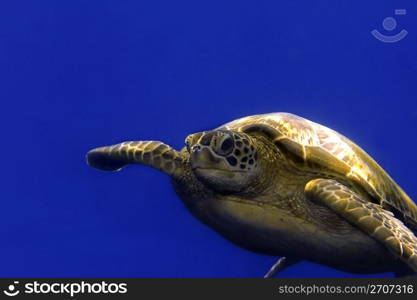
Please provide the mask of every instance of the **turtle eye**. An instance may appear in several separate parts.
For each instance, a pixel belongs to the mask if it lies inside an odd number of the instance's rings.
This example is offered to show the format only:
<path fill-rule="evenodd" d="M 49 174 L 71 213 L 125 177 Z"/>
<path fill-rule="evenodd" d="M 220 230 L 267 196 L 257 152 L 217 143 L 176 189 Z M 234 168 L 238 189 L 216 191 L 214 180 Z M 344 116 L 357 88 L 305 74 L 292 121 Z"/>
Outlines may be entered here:
<path fill-rule="evenodd" d="M 218 149 L 218 154 L 222 155 L 226 155 L 230 154 L 233 150 L 234 146 L 234 141 L 232 137 L 231 136 L 227 136 L 221 143 L 219 148 Z"/>

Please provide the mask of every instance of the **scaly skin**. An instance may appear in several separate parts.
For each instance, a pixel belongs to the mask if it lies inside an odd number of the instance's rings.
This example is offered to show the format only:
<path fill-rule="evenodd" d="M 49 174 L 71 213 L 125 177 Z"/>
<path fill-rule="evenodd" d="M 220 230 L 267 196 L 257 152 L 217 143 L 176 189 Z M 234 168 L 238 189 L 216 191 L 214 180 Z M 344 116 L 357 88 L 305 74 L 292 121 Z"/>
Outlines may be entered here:
<path fill-rule="evenodd" d="M 373 273 L 393 271 L 399 274 L 409 274 L 416 266 L 415 257 L 409 258 L 411 249 L 416 249 L 413 245 L 417 228 L 417 207 L 412 201 L 378 164 L 356 145 L 341 135 L 323 126 L 290 114 L 269 114 L 246 117 L 229 123 L 215 130 L 189 135 L 186 140 L 186 147 L 179 152 L 160 142 L 148 141 L 130 142 L 94 149 L 87 154 L 87 161 L 91 166 L 104 170 L 117 170 L 130 163 L 147 165 L 162 171 L 171 177 L 175 190 L 193 215 L 235 244 L 252 251 L 271 255 L 288 257 L 291 264 L 298 260 L 307 260 L 354 273 Z M 349 207 L 361 207 L 362 211 L 359 215 L 349 210 L 338 210 L 339 201 Z M 386 234 L 388 229 L 392 237 L 373 233 L 383 227 Z M 332 193 L 333 189 L 342 189 L 345 193 Z M 405 243 L 405 252 L 401 248 L 401 240 Z M 316 182 L 327 183 L 315 186 Z M 324 192 L 319 188 L 325 186 Z M 282 270 L 284 265 L 276 268 Z"/>
<path fill-rule="evenodd" d="M 306 260 L 330 266 L 340 270 L 357 273 L 375 273 L 402 270 L 402 264 L 394 260 L 389 252 L 376 241 L 341 218 L 331 211 L 307 200 L 304 195 L 304 187 L 315 175 L 297 171 L 282 157 L 274 152 L 277 150 L 261 138 L 256 145 L 261 157 L 269 157 L 263 163 L 265 174 L 260 180 L 239 193 L 226 194 L 218 193 L 206 187 L 197 179 L 192 171 L 185 149 L 183 149 L 183 164 L 184 172 L 172 182 L 178 194 L 192 214 L 229 240 L 239 246 L 254 252 L 278 256 L 284 256 Z"/>

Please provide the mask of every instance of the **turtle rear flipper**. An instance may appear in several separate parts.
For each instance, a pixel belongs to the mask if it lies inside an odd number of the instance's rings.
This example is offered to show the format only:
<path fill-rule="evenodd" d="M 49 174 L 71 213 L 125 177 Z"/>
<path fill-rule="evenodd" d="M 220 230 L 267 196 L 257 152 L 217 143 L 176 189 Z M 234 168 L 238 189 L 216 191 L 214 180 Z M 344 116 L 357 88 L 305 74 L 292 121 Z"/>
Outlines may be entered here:
<path fill-rule="evenodd" d="M 96 148 L 88 152 L 86 158 L 88 165 L 101 170 L 108 171 L 117 171 L 129 164 L 141 164 L 153 167 L 169 175 L 173 175 L 179 171 L 180 171 L 182 164 L 181 154 L 169 146 L 161 142 L 155 141 L 130 141 L 114 145 Z"/>
<path fill-rule="evenodd" d="M 291 266 L 299 262 L 300 262 L 300 260 L 295 258 L 286 257 L 282 257 L 277 260 L 277 261 L 264 276 L 264 278 L 271 278 L 275 276 L 277 274 L 281 272 Z"/>
<path fill-rule="evenodd" d="M 305 190 L 307 198 L 317 203 L 324 205 L 355 226 L 362 230 L 381 243 L 392 253 L 406 264 L 415 272 L 417 272 L 417 239 L 411 230 L 404 225 L 401 221 L 394 217 L 393 213 L 384 209 L 379 205 L 364 200 L 358 195 L 347 187 L 334 180 L 326 179 L 316 179 L 307 183 Z"/>

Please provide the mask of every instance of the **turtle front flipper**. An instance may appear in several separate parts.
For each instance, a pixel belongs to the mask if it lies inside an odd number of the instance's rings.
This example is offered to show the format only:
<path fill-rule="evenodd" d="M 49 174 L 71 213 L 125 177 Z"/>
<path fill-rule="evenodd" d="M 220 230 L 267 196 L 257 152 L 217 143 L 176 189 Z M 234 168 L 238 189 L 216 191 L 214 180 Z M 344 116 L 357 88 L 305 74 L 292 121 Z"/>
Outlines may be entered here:
<path fill-rule="evenodd" d="M 318 203 L 327 207 L 352 224 L 368 234 L 381 243 L 392 253 L 406 264 L 415 272 L 417 272 L 417 239 L 413 232 L 409 229 L 389 211 L 385 210 L 379 205 L 364 200 L 357 194 L 347 187 L 334 180 L 326 179 L 316 179 L 307 183 L 305 190 L 307 198 L 314 202 Z"/>
<path fill-rule="evenodd" d="M 155 141 L 130 141 L 114 145 L 96 148 L 88 152 L 86 158 L 88 165 L 101 170 L 110 171 L 115 171 L 119 170 L 128 164 L 141 164 L 153 167 L 169 175 L 174 175 L 182 170 L 182 157 L 180 153 L 171 147 L 161 142 Z"/>

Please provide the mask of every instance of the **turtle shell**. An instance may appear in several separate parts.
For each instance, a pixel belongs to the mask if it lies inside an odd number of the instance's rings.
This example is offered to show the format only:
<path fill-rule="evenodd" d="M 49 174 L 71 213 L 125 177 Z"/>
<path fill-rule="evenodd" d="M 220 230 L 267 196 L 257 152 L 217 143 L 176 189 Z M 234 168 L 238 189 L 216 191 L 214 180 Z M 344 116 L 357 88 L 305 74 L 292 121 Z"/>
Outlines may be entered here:
<path fill-rule="evenodd" d="M 369 195 L 373 202 L 377 203 L 397 214 L 402 215 L 402 219 L 408 223 L 417 224 L 417 208 L 415 204 L 382 168 L 361 148 L 344 136 L 324 126 L 295 115 L 287 113 L 271 113 L 241 118 L 226 124 L 218 128 L 243 132 L 253 135 L 263 135 L 279 148 L 282 153 L 296 166 L 301 169 L 312 170 L 319 174 L 343 178 L 361 188 Z"/>

